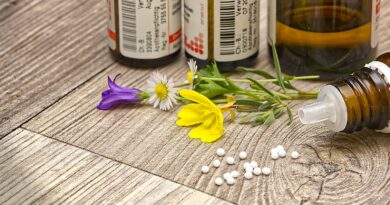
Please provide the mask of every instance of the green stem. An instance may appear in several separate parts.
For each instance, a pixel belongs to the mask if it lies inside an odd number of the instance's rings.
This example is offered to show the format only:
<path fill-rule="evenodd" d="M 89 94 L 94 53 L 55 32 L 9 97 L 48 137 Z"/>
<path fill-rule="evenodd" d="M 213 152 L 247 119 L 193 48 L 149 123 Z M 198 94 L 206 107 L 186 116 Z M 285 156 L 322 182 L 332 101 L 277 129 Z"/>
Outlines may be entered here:
<path fill-rule="evenodd" d="M 308 80 L 317 79 L 320 77 L 318 76 L 297 76 L 299 77 L 294 77 L 290 80 Z M 227 81 L 223 78 L 220 78 L 204 77 L 200 77 L 205 80 L 210 80 L 220 82 L 224 82 Z M 234 82 L 251 83 L 251 81 L 246 79 L 229 79 Z M 278 82 L 278 80 L 276 79 L 263 79 L 259 80 L 256 80 L 263 83 L 270 82 Z"/>

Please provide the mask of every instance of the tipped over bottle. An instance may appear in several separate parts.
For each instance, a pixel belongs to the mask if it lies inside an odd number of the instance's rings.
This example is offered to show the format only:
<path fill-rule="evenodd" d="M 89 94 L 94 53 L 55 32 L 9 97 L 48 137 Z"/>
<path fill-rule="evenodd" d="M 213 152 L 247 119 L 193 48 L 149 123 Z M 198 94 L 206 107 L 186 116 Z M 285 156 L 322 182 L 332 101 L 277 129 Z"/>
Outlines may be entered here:
<path fill-rule="evenodd" d="M 300 121 L 304 124 L 324 123 L 330 130 L 338 132 L 342 131 L 348 133 L 362 130 L 365 127 L 390 134 L 390 53 L 386 53 L 377 58 L 376 60 L 368 64 L 363 68 L 347 77 L 329 84 L 323 87 L 320 92 L 316 103 L 305 106 L 298 111 Z"/>

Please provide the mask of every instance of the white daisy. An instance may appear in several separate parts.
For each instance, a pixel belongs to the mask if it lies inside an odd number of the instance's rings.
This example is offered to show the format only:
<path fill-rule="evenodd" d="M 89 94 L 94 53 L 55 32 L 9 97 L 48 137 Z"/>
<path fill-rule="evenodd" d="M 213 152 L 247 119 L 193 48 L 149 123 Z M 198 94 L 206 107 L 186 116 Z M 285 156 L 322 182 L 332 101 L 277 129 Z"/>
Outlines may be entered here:
<path fill-rule="evenodd" d="M 198 68 L 196 63 L 197 62 L 192 59 L 191 59 L 187 62 L 190 70 L 187 74 L 187 79 L 188 77 L 187 81 L 190 85 L 192 90 L 193 87 L 193 82 L 194 78 L 196 78 L 196 76 L 195 76 Z"/>
<path fill-rule="evenodd" d="M 166 111 L 171 109 L 176 103 L 175 94 L 176 96 L 176 89 L 174 88 L 174 84 L 172 80 L 167 78 L 167 76 L 161 74 L 157 71 L 156 71 L 151 74 L 151 75 L 147 81 L 148 86 L 147 92 L 151 94 L 151 97 L 150 97 L 148 102 L 154 106 L 155 108 L 159 107 L 159 109 Z"/>

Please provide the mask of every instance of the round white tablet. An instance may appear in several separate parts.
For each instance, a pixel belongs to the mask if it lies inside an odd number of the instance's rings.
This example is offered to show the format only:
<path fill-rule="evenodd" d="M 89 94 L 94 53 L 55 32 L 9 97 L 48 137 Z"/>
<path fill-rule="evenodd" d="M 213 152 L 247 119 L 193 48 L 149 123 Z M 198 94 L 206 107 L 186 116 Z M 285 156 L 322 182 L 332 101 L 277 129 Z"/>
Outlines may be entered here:
<path fill-rule="evenodd" d="M 220 160 L 214 160 L 213 162 L 213 166 L 216 168 L 220 167 L 221 163 Z"/>
<path fill-rule="evenodd" d="M 299 153 L 297 151 L 293 151 L 291 154 L 291 156 L 294 160 L 295 159 L 299 158 Z"/>
<path fill-rule="evenodd" d="M 223 179 L 221 177 L 217 177 L 215 180 L 215 184 L 218 186 L 221 186 L 223 183 Z"/>
<path fill-rule="evenodd" d="M 235 160 L 233 157 L 227 157 L 226 160 L 227 164 L 231 165 L 234 164 Z"/>
<path fill-rule="evenodd" d="M 254 167 L 253 174 L 257 176 L 261 174 L 262 172 L 261 168 L 257 167 L 255 169 Z"/>
<path fill-rule="evenodd" d="M 206 166 L 202 166 L 201 170 L 203 174 L 204 173 L 205 174 L 209 172 L 209 167 L 205 165 Z"/>
<path fill-rule="evenodd" d="M 216 153 L 217 153 L 218 156 L 223 157 L 225 154 L 225 150 L 222 148 L 218 148 Z"/>
<path fill-rule="evenodd" d="M 265 175 L 269 175 L 271 172 L 270 168 L 266 167 L 265 166 L 262 170 L 262 173 Z"/>
<path fill-rule="evenodd" d="M 246 159 L 247 157 L 247 153 L 245 151 L 241 151 L 239 154 L 240 159 Z"/>

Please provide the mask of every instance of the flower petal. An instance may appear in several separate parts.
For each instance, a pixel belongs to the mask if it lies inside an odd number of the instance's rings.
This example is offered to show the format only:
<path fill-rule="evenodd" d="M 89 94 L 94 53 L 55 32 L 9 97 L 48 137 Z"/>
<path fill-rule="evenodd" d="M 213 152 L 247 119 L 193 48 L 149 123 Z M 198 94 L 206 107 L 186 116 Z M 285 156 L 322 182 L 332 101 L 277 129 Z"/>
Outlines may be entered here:
<path fill-rule="evenodd" d="M 115 78 L 114 77 L 114 81 L 113 82 L 109 76 L 108 79 L 108 85 L 111 91 L 114 92 L 120 92 L 132 94 L 138 94 L 141 92 L 137 89 L 133 88 L 129 88 L 117 85 L 115 82 L 121 75 L 122 74 L 117 74 Z"/>
<path fill-rule="evenodd" d="M 180 119 L 176 121 L 176 124 L 179 126 L 190 126 L 202 123 L 203 119 L 203 113 L 207 111 L 207 108 L 202 105 L 198 104 L 190 104 L 186 105 L 181 109 L 177 115 Z"/>
<path fill-rule="evenodd" d="M 98 109 L 103 110 L 108 110 L 118 105 L 123 104 L 131 104 L 140 102 L 141 100 L 138 96 L 129 94 L 123 94 L 110 92 L 110 93 L 105 92 L 105 93 L 102 97 L 102 99 L 97 107 Z"/>
<path fill-rule="evenodd" d="M 215 104 L 206 97 L 203 95 L 195 91 L 191 90 L 180 90 L 180 95 L 186 99 L 200 104 L 210 108 L 216 109 L 215 108 L 219 109 Z"/>
<path fill-rule="evenodd" d="M 191 138 L 201 138 L 201 141 L 204 142 L 209 142 L 207 143 L 213 142 L 221 138 L 222 135 L 224 131 L 224 127 L 217 123 L 218 124 L 214 124 L 211 126 L 207 127 L 203 125 L 201 125 L 195 128 L 190 131 L 189 136 Z"/>

